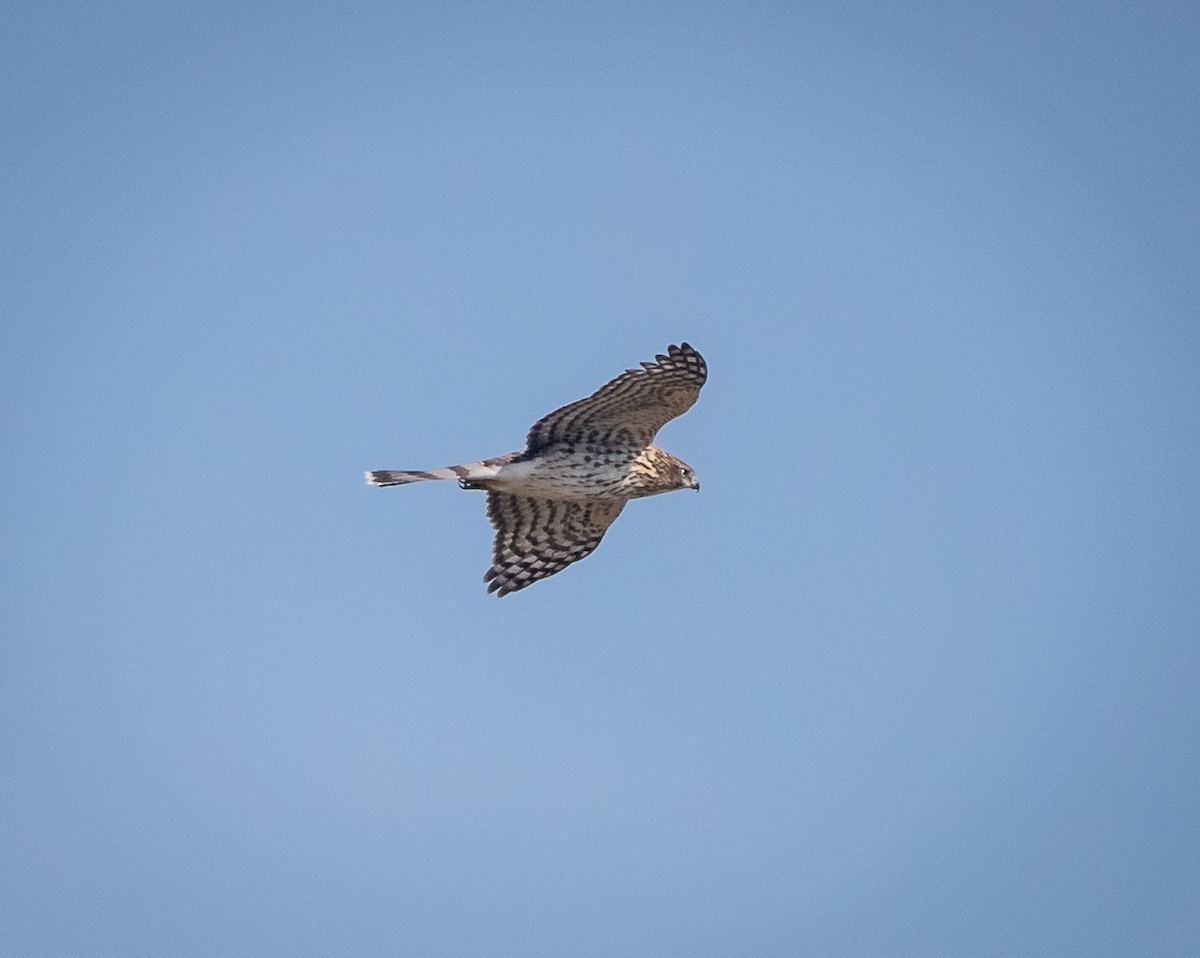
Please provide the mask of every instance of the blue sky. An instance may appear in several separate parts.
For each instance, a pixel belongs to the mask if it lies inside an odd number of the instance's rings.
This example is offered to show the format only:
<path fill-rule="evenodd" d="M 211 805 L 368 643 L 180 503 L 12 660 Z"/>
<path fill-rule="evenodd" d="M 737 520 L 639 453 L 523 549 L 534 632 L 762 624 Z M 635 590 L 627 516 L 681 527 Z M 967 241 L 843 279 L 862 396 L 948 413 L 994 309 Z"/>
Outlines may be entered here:
<path fill-rule="evenodd" d="M 1200 947 L 1200 759 L 1196 691 L 1200 678 L 1200 226 L 1200 14 L 1188 3 L 444 4 L 15 5 L 0 36 L 4 123 L 0 305 L 1 653 L 0 951 L 26 955 L 1194 955 Z M 532 421 L 684 338 L 705 353 L 711 376 L 699 403 L 659 439 L 698 470 L 704 490 L 632 503 L 592 558 L 501 602 L 483 592 L 491 540 L 482 497 L 442 483 L 378 491 L 362 484 L 365 468 L 429 468 L 518 449 Z"/>

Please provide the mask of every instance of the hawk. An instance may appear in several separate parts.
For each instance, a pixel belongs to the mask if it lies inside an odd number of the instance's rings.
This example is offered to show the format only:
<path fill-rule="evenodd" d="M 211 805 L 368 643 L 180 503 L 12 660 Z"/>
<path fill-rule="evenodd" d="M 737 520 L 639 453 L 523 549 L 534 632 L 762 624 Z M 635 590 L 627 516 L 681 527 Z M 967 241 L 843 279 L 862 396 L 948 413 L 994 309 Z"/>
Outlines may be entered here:
<path fill-rule="evenodd" d="M 702 356 L 685 342 L 635 369 L 627 370 L 588 397 L 554 411 L 534 424 L 527 436 L 525 449 L 485 460 L 426 471 L 376 470 L 365 473 L 368 484 L 383 487 L 427 480 L 457 480 L 463 489 L 487 491 L 487 515 L 495 530 L 492 565 L 484 577 L 488 590 L 502 597 L 556 573 L 591 553 L 629 500 L 684 489 L 700 490 L 692 467 L 652 443 L 663 424 L 687 411 L 695 403 L 708 373 Z"/>

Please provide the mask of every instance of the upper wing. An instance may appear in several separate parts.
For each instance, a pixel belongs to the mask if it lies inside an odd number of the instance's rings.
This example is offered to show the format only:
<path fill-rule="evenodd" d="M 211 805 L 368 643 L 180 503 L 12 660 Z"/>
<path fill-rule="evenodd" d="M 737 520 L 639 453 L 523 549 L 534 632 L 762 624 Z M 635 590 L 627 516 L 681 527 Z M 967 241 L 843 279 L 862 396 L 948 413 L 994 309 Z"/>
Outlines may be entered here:
<path fill-rule="evenodd" d="M 624 501 L 586 500 L 558 500 L 524 497 L 493 491 L 488 491 L 488 517 L 496 531 L 493 547 L 493 563 L 483 580 L 489 583 L 488 592 L 497 592 L 501 597 L 554 574 L 591 553 L 624 506 Z"/>
<path fill-rule="evenodd" d="M 647 445 L 665 423 L 687 411 L 695 402 L 707 376 L 706 364 L 701 355 L 685 342 L 679 346 L 669 346 L 667 355 L 658 355 L 654 363 L 641 363 L 643 368 L 624 372 L 588 397 L 554 411 L 541 419 L 531 429 L 527 438 L 527 453 L 532 453 L 554 442 L 563 440 L 582 441 L 592 434 L 603 440 L 606 434 L 625 432 L 624 441 Z"/>

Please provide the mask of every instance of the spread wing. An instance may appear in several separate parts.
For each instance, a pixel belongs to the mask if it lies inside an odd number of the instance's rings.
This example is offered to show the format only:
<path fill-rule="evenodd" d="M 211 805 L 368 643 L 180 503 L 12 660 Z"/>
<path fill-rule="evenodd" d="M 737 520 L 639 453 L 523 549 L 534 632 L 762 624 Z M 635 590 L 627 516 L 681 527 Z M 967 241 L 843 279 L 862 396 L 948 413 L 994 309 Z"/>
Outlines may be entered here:
<path fill-rule="evenodd" d="M 488 592 L 497 592 L 501 597 L 554 574 L 591 553 L 624 506 L 624 501 L 540 499 L 488 491 L 488 517 L 496 531 L 493 547 L 493 564 L 483 579 L 489 583 Z"/>
<path fill-rule="evenodd" d="M 667 355 L 658 355 L 653 363 L 642 363 L 640 369 L 626 371 L 586 398 L 558 409 L 539 420 L 531 429 L 527 438 L 527 455 L 558 441 L 584 441 L 591 437 L 596 440 L 648 445 L 666 422 L 686 412 L 695 402 L 707 376 L 706 364 L 701 355 L 686 343 L 669 346 Z"/>

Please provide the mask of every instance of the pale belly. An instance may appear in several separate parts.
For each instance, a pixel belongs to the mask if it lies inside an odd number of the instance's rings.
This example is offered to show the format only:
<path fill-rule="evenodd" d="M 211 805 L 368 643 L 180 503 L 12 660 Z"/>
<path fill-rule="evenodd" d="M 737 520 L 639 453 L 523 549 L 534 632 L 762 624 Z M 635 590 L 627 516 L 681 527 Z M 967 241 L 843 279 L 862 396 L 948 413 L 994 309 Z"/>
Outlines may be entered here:
<path fill-rule="evenodd" d="M 639 450 L 623 454 L 608 450 L 603 452 L 551 449 L 529 461 L 506 464 L 502 466 L 495 478 L 488 481 L 488 487 L 513 494 L 542 498 L 623 500 L 631 497 L 624 485 Z"/>

